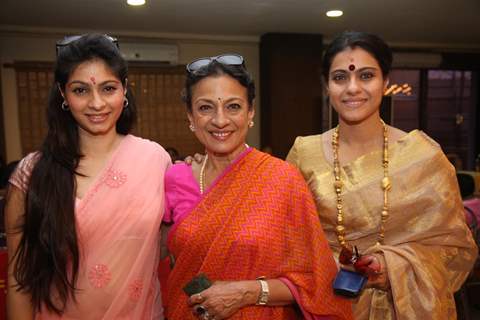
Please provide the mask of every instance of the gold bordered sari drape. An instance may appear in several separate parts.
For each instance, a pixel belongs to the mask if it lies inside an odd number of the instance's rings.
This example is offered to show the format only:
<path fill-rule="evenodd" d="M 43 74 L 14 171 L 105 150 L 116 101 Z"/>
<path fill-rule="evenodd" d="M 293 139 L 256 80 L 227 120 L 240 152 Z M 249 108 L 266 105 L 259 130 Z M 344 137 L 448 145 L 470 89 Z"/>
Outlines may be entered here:
<path fill-rule="evenodd" d="M 422 132 L 416 129 L 390 146 L 390 163 L 389 167 L 392 189 L 389 195 L 390 215 L 386 223 L 385 245 L 374 247 L 377 238 L 383 197 L 380 185 L 383 174 L 381 166 L 381 151 L 364 155 L 341 168 L 341 178 L 345 185 L 343 195 L 347 241 L 358 246 L 362 253 L 382 252 L 386 260 L 391 290 L 366 289 L 354 305 L 354 315 L 356 319 L 456 319 L 453 294 L 461 285 L 468 274 L 477 255 L 477 250 L 464 220 L 463 209 L 454 170 L 437 144 Z M 287 159 L 300 169 L 314 195 L 321 222 L 335 257 L 339 254 L 340 248 L 335 235 L 336 215 L 336 197 L 333 186 L 333 166 L 324 159 L 322 135 L 298 137 Z"/>

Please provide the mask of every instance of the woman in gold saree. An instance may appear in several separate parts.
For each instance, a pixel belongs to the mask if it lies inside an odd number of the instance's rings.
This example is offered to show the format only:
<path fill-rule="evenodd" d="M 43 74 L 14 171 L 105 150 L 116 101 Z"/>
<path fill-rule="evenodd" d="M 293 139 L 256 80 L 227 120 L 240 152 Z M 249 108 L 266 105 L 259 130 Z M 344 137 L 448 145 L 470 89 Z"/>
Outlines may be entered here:
<path fill-rule="evenodd" d="M 407 133 L 387 125 L 380 119 L 379 110 L 392 60 L 391 51 L 383 41 L 374 35 L 358 32 L 344 32 L 326 48 L 322 70 L 330 103 L 339 115 L 339 126 L 320 135 L 297 138 L 286 160 L 300 169 L 314 195 L 321 222 L 335 257 L 339 257 L 340 251 L 347 252 L 355 245 L 362 256 L 356 261 L 357 270 L 369 276 L 366 287 L 354 304 L 354 318 L 362 319 L 456 319 L 453 294 L 463 283 L 477 255 L 477 249 L 465 224 L 462 205 L 454 170 L 442 152 L 440 146 L 424 133 L 417 130 Z"/>
<path fill-rule="evenodd" d="M 166 209 L 165 221 L 173 223 L 168 238 L 168 248 L 176 260 L 168 281 L 167 319 L 236 319 L 253 320 L 298 319 L 302 316 L 307 319 L 351 319 L 351 307 L 347 300 L 334 296 L 330 286 L 337 269 L 317 217 L 314 202 L 301 174 L 289 164 L 245 145 L 248 128 L 253 125 L 253 102 L 255 90 L 253 83 L 244 66 L 242 56 L 230 54 L 196 60 L 187 66 L 187 80 L 184 98 L 191 129 L 206 149 L 207 154 L 202 163 L 189 166 L 183 164 L 171 166 L 165 177 Z M 201 273 L 213 281 L 211 287 L 187 294 L 182 290 L 190 280 Z"/>

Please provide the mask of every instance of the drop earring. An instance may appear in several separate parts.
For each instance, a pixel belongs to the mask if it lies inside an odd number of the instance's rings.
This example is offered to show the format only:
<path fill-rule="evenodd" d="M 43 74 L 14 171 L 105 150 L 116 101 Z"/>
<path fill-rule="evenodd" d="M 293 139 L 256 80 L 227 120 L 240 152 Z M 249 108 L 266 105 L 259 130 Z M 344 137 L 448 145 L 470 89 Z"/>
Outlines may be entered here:
<path fill-rule="evenodd" d="M 251 128 L 254 126 L 254 122 L 255 121 L 251 120 L 248 125 L 250 129 Z"/>
<path fill-rule="evenodd" d="M 191 124 L 190 123 L 189 128 L 193 133 L 195 130 L 195 128 L 193 124 Z"/>

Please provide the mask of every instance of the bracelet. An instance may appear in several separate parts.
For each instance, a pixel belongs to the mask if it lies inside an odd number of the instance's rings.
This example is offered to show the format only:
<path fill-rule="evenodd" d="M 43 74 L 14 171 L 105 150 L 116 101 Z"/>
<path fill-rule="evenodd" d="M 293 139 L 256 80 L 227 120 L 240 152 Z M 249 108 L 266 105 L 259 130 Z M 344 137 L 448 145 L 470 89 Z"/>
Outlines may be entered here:
<path fill-rule="evenodd" d="M 268 303 L 269 293 L 269 288 L 268 283 L 265 279 L 265 277 L 260 277 L 255 280 L 258 280 L 261 287 L 260 293 L 257 300 L 256 305 L 261 305 L 263 306 L 267 304 Z"/>

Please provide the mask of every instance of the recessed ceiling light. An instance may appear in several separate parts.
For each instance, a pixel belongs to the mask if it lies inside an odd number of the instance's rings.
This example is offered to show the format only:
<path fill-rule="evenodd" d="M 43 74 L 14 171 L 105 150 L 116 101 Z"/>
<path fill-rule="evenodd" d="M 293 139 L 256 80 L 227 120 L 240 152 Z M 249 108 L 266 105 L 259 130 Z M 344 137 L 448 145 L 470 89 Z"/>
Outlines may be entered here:
<path fill-rule="evenodd" d="M 339 17 L 343 15 L 343 11 L 339 10 L 329 10 L 331 11 L 327 11 L 326 14 L 329 17 Z"/>
<path fill-rule="evenodd" d="M 136 6 L 140 6 L 145 4 L 145 0 L 127 0 L 127 2 L 129 5 Z"/>

